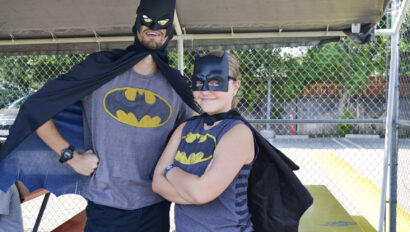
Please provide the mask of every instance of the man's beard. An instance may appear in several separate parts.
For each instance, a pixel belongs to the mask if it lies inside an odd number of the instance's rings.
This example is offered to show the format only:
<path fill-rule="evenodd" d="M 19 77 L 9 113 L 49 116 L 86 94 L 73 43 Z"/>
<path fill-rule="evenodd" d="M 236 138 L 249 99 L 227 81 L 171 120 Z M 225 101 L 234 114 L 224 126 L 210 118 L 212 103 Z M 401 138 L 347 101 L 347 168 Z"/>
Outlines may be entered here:
<path fill-rule="evenodd" d="M 164 43 L 162 42 L 164 41 L 158 41 L 147 39 L 143 39 L 141 40 L 140 41 L 141 45 L 142 45 L 146 48 L 152 50 L 156 50 L 162 47 Z"/>

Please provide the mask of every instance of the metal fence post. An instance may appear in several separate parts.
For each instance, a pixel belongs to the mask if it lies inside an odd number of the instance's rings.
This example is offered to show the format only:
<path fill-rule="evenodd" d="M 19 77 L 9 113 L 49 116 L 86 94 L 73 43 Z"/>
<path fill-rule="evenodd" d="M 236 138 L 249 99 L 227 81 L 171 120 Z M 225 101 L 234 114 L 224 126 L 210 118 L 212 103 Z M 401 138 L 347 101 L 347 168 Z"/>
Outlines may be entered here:
<path fill-rule="evenodd" d="M 389 232 L 396 232 L 397 224 L 397 188 L 398 156 L 398 132 L 399 106 L 399 87 L 400 83 L 399 70 L 399 64 L 400 30 L 396 30 L 398 31 L 392 36 L 391 41 L 392 57 L 394 55 L 394 59 L 392 58 L 391 71 L 391 75 L 393 79 L 394 76 L 394 104 L 392 120 L 393 121 L 392 126 L 391 142 L 390 169 L 390 228 Z M 392 19 L 396 22 L 399 6 L 399 1 L 395 1 L 395 7 L 396 11 L 393 12 Z"/>
<path fill-rule="evenodd" d="M 272 77 L 269 77 L 268 80 L 268 87 L 267 100 L 266 117 L 268 120 L 271 119 L 271 83 Z M 266 130 L 270 130 L 271 128 L 270 129 L 270 124 L 267 123 L 266 126 Z"/>
<path fill-rule="evenodd" d="M 384 223 L 386 202 L 387 183 L 387 179 L 389 171 L 388 165 L 390 165 L 390 215 L 389 232 L 396 232 L 396 217 L 397 195 L 397 160 L 398 148 L 397 144 L 398 132 L 397 128 L 398 114 L 398 90 L 399 80 L 398 75 L 399 67 L 398 63 L 399 55 L 399 30 L 391 38 L 391 53 L 388 98 L 386 124 L 385 151 L 382 187 L 381 202 L 379 224 L 379 232 L 382 232 Z M 392 1 L 392 22 L 395 22 L 399 3 L 398 1 Z"/>
<path fill-rule="evenodd" d="M 177 40 L 177 47 L 178 63 L 178 69 L 183 76 L 184 74 L 184 53 L 183 38 L 182 40 L 181 38 Z"/>

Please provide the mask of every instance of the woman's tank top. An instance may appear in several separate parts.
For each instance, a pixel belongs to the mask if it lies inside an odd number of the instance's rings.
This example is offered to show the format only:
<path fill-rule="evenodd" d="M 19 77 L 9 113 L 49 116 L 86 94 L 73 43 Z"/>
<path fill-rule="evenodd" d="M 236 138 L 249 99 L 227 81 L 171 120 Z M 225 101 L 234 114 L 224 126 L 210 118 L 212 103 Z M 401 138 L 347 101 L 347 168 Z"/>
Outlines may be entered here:
<path fill-rule="evenodd" d="M 252 164 L 243 166 L 232 182 L 222 194 L 214 200 L 208 203 L 201 205 L 175 205 L 175 223 L 177 232 L 200 232 L 204 231 L 231 232 L 253 231 L 247 203 L 247 195 L 248 179 Z M 236 125 L 243 122 L 239 120 L 230 119 L 226 119 L 208 130 L 204 130 L 204 123 L 202 118 L 198 118 L 187 122 L 182 131 L 182 136 L 175 159 L 175 164 L 182 169 L 187 172 L 200 176 L 204 173 L 209 163 L 213 157 L 213 153 L 218 143 L 224 134 Z"/>

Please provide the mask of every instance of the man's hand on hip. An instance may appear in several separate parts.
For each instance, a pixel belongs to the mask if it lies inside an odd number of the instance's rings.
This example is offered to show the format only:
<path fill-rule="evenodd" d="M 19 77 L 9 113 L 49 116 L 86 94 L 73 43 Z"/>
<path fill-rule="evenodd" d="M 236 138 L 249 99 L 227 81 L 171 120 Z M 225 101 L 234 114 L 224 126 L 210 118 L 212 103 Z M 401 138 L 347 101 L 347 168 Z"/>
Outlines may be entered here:
<path fill-rule="evenodd" d="M 89 150 L 81 154 L 76 151 L 74 153 L 73 158 L 67 161 L 67 165 L 68 164 L 78 173 L 85 176 L 89 176 L 92 175 L 96 168 L 98 167 L 99 159 L 95 153 L 91 150 Z"/>

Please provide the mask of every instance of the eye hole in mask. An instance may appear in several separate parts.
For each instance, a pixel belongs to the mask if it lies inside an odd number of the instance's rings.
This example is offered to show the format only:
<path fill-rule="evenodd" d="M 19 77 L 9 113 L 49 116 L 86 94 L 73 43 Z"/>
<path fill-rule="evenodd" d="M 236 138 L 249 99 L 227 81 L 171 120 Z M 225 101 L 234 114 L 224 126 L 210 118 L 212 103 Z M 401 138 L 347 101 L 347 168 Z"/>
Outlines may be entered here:
<path fill-rule="evenodd" d="M 217 80 L 212 80 L 208 82 L 208 86 L 215 87 L 216 87 L 220 86 L 220 82 Z"/>
<path fill-rule="evenodd" d="M 145 15 L 142 16 L 142 17 L 145 23 L 151 23 L 154 21 L 152 19 Z"/>
<path fill-rule="evenodd" d="M 169 21 L 169 19 L 164 19 L 162 20 L 158 20 L 158 24 L 162 26 L 165 26 Z"/>
<path fill-rule="evenodd" d="M 212 80 L 208 82 L 208 86 L 212 87 L 216 87 L 220 86 L 220 82 L 217 80 Z M 205 83 L 201 80 L 196 80 L 195 85 L 196 87 L 201 88 L 204 84 Z"/>
<path fill-rule="evenodd" d="M 199 80 L 198 79 L 195 83 L 196 87 L 197 87 L 201 88 L 203 85 L 204 84 L 203 81 Z"/>

